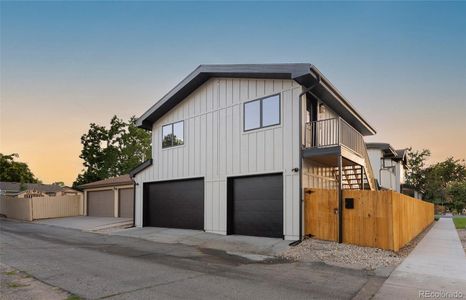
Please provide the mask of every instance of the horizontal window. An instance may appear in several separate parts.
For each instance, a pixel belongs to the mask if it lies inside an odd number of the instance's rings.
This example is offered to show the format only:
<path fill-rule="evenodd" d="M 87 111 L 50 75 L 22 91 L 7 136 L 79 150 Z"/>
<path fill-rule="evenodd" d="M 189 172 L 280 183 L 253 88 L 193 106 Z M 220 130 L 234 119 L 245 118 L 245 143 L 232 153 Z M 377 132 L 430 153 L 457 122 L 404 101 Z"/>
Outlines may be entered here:
<path fill-rule="evenodd" d="M 271 96 L 248 102 L 244 103 L 244 131 L 262 128 L 280 124 L 280 96 L 278 95 Z"/>
<path fill-rule="evenodd" d="M 166 148 L 176 146 L 183 145 L 184 143 L 184 121 L 180 121 L 180 122 L 173 123 L 162 126 L 162 148 Z"/>

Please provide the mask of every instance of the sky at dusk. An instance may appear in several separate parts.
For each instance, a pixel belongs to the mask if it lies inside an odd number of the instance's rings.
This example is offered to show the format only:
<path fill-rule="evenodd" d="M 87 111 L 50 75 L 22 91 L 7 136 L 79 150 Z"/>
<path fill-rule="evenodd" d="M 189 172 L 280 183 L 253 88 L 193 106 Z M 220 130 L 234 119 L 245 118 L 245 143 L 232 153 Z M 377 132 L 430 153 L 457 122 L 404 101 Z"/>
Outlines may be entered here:
<path fill-rule="evenodd" d="M 366 141 L 390 142 L 396 148 L 413 147 L 417 149 L 427 148 L 432 151 L 431 163 L 449 157 L 466 158 L 466 2 L 329 2 L 87 2 L 1 2 L 0 6 L 0 153 L 19 153 L 21 161 L 27 162 L 35 175 L 45 183 L 60 181 L 71 184 L 82 169 L 80 136 L 87 131 L 91 122 L 106 125 L 114 114 L 125 119 L 140 115 L 200 64 L 229 63 L 268 63 L 305 62 L 314 64 L 379 132 Z"/>

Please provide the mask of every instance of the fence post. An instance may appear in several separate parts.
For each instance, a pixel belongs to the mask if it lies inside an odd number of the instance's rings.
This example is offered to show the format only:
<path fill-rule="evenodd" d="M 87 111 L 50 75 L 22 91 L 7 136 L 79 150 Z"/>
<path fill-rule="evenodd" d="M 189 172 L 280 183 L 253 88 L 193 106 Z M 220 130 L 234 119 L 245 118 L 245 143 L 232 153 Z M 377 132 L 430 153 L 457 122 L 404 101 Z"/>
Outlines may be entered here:
<path fill-rule="evenodd" d="M 33 199 L 32 197 L 27 199 L 30 201 L 28 201 L 29 215 L 29 221 L 32 221 L 34 216 L 33 211 Z"/>
<path fill-rule="evenodd" d="M 339 243 L 343 243 L 343 194 L 342 187 L 343 189 L 342 180 L 342 157 L 341 153 L 338 157 L 339 178 L 338 187 L 338 239 Z"/>

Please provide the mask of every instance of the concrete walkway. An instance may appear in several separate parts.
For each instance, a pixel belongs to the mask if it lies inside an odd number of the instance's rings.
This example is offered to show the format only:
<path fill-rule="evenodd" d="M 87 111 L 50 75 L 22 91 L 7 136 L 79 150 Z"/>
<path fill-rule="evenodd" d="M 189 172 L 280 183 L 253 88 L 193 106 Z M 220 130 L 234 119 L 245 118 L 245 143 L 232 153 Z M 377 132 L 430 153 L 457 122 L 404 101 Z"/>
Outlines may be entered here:
<path fill-rule="evenodd" d="M 448 218 L 441 218 L 426 235 L 410 254 L 392 273 L 375 296 L 374 299 L 408 299 L 431 298 L 466 298 L 466 258 L 465 253 L 452 220 Z"/>
<path fill-rule="evenodd" d="M 140 228 L 134 227 L 118 231 L 114 231 L 110 234 L 139 238 L 155 242 L 173 244 L 177 243 L 186 245 L 195 246 L 202 248 L 221 250 L 229 254 L 242 256 L 252 260 L 260 261 L 274 256 L 287 249 L 290 242 L 282 239 L 249 236 L 231 235 L 226 236 L 197 230 L 176 229 L 168 228 L 146 227 Z"/>
<path fill-rule="evenodd" d="M 36 223 L 61 227 L 81 230 L 90 231 L 94 231 L 108 229 L 118 227 L 125 227 L 132 226 L 132 218 L 124 218 L 102 217 L 78 216 L 74 217 L 67 217 L 59 218 L 45 219 L 34 221 Z"/>

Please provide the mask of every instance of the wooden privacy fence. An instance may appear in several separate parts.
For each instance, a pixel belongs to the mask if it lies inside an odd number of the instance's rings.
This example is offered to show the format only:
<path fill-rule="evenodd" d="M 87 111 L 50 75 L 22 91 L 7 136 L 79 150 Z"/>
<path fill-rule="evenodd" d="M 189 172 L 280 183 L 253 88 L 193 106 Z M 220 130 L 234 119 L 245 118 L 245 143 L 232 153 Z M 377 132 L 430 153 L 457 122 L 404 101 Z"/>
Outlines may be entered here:
<path fill-rule="evenodd" d="M 30 221 L 40 219 L 73 216 L 83 215 L 83 200 L 81 195 L 68 195 L 66 196 L 44 197 L 23 198 L 5 197 L 0 197 L 0 214 L 4 215 L 8 218 Z"/>
<path fill-rule="evenodd" d="M 434 205 L 430 203 L 395 192 L 388 191 L 343 190 L 343 242 L 356 245 L 381 248 L 397 251 L 420 233 L 434 221 Z M 305 233 L 319 239 L 337 241 L 338 237 L 338 195 L 337 190 L 305 189 Z M 354 207 L 350 209 L 351 201 Z"/>

